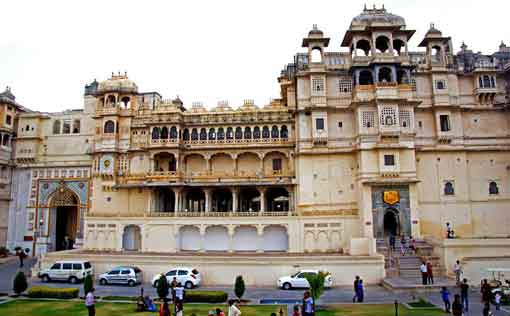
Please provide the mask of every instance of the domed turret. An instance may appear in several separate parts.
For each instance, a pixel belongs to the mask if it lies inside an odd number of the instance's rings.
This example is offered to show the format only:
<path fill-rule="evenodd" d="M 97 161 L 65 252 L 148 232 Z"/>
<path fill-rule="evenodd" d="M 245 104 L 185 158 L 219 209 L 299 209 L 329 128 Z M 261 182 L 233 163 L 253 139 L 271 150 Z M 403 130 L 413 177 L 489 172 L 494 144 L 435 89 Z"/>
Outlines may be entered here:
<path fill-rule="evenodd" d="M 120 92 L 137 93 L 138 89 L 137 85 L 132 81 L 128 79 L 127 73 L 124 73 L 122 76 L 119 71 L 118 76 L 113 73 L 110 79 L 103 81 L 99 83 L 98 92 L 102 93 L 107 92 Z"/>
<path fill-rule="evenodd" d="M 11 89 L 9 86 L 7 86 L 4 92 L 0 93 L 0 100 L 1 98 L 3 102 L 8 103 L 15 103 L 15 96 L 12 94 Z"/>
<path fill-rule="evenodd" d="M 374 9 L 367 9 L 365 5 L 363 12 L 359 15 L 353 18 L 351 24 L 351 28 L 369 27 L 374 26 L 390 26 L 405 27 L 405 20 L 403 17 L 387 12 L 383 5 L 382 9 L 377 9 L 374 5 Z"/>

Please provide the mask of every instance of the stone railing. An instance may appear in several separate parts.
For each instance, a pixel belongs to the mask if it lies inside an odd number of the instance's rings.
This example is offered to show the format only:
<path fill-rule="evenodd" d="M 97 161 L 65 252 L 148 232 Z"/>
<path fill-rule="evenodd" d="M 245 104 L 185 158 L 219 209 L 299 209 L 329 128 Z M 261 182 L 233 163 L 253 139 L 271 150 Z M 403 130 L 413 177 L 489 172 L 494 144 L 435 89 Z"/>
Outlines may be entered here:
<path fill-rule="evenodd" d="M 121 213 L 123 212 L 107 213 L 95 212 L 86 214 L 89 217 L 157 217 L 183 217 L 187 218 L 194 217 L 192 218 L 201 217 L 259 217 L 263 216 L 276 217 L 285 217 L 294 216 L 298 215 L 294 212 L 288 211 L 290 212 L 244 212 L 184 212 L 186 211 L 174 212 L 169 211 L 167 212 L 160 212 L 156 211 L 148 212 L 138 211 L 140 212 L 135 212 Z"/>
<path fill-rule="evenodd" d="M 131 173 L 125 176 L 123 180 L 129 181 L 151 179 L 180 179 L 185 180 L 188 182 L 192 182 L 196 180 L 215 180 L 219 179 L 226 180 L 231 179 L 235 180 L 242 179 L 247 179 L 268 180 L 280 178 L 289 178 L 294 176 L 294 173 L 290 171 L 275 171 L 271 173 L 262 173 L 239 171 L 216 171 L 210 172 L 206 171 L 185 173 L 180 171 L 153 171 L 146 173 Z"/>

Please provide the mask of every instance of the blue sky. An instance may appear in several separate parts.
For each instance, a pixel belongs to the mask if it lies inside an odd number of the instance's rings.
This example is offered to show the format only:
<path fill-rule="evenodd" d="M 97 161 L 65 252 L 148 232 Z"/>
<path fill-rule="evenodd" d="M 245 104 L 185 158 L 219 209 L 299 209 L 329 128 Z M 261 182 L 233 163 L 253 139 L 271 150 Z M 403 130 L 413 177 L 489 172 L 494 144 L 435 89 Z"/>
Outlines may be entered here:
<path fill-rule="evenodd" d="M 291 62 L 294 54 L 302 50 L 300 42 L 315 23 L 331 40 L 328 51 L 340 51 L 340 42 L 353 17 L 361 12 L 364 4 L 381 6 L 383 2 L 387 10 L 405 18 L 409 29 L 418 30 L 409 45 L 411 50 L 417 50 L 417 45 L 432 22 L 447 36 L 452 36 L 455 52 L 464 40 L 473 51 L 491 53 L 497 50 L 502 39 L 510 45 L 510 28 L 508 24 L 510 1 L 501 0 L 469 1 L 453 0 L 443 1 L 392 0 L 371 2 L 354 0 L 346 1 L 282 1 L 225 1 L 221 0 L 209 1 L 95 1 L 21 1 L 3 1 L 0 23 L 0 90 L 9 85 L 20 103 L 34 110 L 51 111 L 82 107 L 83 86 L 94 79 L 104 80 L 114 71 L 128 71 L 128 76 L 137 83 L 141 91 L 159 91 L 166 99 L 179 95 L 188 107 L 194 101 L 202 101 L 206 107 L 214 107 L 219 100 L 228 100 L 231 106 L 237 107 L 245 99 L 254 99 L 257 105 L 267 104 L 271 97 L 279 97 L 277 77 L 284 64 Z"/>

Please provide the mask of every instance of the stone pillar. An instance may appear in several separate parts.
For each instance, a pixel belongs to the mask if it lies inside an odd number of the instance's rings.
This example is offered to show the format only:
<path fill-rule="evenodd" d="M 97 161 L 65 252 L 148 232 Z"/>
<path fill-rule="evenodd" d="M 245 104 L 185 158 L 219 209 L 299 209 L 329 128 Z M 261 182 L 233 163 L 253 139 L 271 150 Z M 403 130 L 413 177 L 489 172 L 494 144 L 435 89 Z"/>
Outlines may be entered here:
<path fill-rule="evenodd" d="M 265 192 L 267 190 L 264 188 L 258 188 L 258 189 L 260 193 L 260 213 L 264 213 L 266 210 Z"/>
<path fill-rule="evenodd" d="M 421 238 L 420 224 L 420 220 L 418 196 L 417 187 L 416 183 L 409 184 L 409 203 L 410 211 L 411 231 L 411 235 L 415 238 Z"/>
<path fill-rule="evenodd" d="M 293 187 L 289 187 L 287 188 L 289 197 L 288 205 L 289 209 L 288 212 L 291 213 L 295 213 L 294 193 L 294 189 Z"/>
<path fill-rule="evenodd" d="M 174 200 L 174 213 L 176 213 L 180 211 L 180 207 L 181 205 L 180 201 L 181 197 L 181 189 L 173 189 L 175 199 Z"/>
<path fill-rule="evenodd" d="M 210 158 L 212 158 L 208 156 L 204 158 L 206 158 L 206 174 L 211 174 L 211 167 Z"/>
<path fill-rule="evenodd" d="M 257 234 L 258 238 L 257 243 L 257 248 L 256 252 L 260 253 L 264 252 L 263 247 L 263 240 L 264 226 L 262 225 L 258 225 L 257 228 Z"/>
<path fill-rule="evenodd" d="M 396 67 L 392 66 L 394 67 L 391 67 L 392 72 L 392 76 L 393 82 L 397 82 L 397 74 Z"/>
<path fill-rule="evenodd" d="M 228 252 L 230 253 L 234 252 L 233 241 L 233 239 L 235 231 L 235 226 L 233 225 L 229 225 L 228 228 L 229 243 L 229 247 Z"/>
<path fill-rule="evenodd" d="M 233 188 L 231 189 L 232 193 L 232 211 L 234 212 L 238 212 L 238 195 L 239 189 L 237 188 Z"/>
<path fill-rule="evenodd" d="M 146 213 L 151 213 L 153 210 L 153 190 L 149 188 L 148 191 L 147 206 Z"/>
<path fill-rule="evenodd" d="M 212 193 L 211 189 L 204 189 L 205 199 L 205 212 L 210 212 L 212 207 Z"/>

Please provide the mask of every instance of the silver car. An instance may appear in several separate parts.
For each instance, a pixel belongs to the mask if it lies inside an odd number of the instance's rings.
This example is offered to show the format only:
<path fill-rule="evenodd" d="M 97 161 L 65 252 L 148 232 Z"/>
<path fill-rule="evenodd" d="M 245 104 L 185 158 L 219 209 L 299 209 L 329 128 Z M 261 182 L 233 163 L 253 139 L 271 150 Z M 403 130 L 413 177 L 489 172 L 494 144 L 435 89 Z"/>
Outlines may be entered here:
<path fill-rule="evenodd" d="M 142 271 L 137 267 L 125 266 L 120 267 L 116 267 L 109 271 L 100 275 L 99 278 L 99 282 L 101 285 L 114 284 L 126 284 L 130 286 L 134 286 L 142 283 Z"/>

